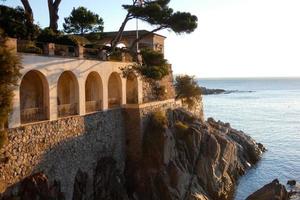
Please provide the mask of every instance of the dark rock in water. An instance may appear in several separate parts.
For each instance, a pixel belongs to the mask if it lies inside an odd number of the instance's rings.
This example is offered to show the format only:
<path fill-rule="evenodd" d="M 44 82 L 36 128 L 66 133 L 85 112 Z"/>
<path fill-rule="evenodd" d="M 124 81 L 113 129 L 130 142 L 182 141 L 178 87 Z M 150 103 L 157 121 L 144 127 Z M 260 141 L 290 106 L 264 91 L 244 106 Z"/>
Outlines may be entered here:
<path fill-rule="evenodd" d="M 291 186 L 295 186 L 296 184 L 296 180 L 289 180 L 288 179 L 287 184 Z"/>
<path fill-rule="evenodd" d="M 204 87 L 200 87 L 202 95 L 209 95 L 222 94 L 226 94 L 235 93 L 239 92 L 240 93 L 245 92 L 249 93 L 254 91 L 243 91 L 233 90 L 217 89 L 211 89 Z"/>
<path fill-rule="evenodd" d="M 153 199 L 179 199 L 220 200 L 231 199 L 238 177 L 244 174 L 246 170 L 256 163 L 260 159 L 262 152 L 262 148 L 253 139 L 242 132 L 234 129 L 227 123 L 217 122 L 211 118 L 204 122 L 194 119 L 194 121 L 188 113 L 181 109 L 177 109 L 168 113 L 168 126 L 156 130 L 150 126 L 146 130 L 144 137 L 143 156 L 140 160 L 128 161 L 127 167 L 126 178 L 130 184 L 131 192 L 138 199 L 148 200 Z"/>
<path fill-rule="evenodd" d="M 201 93 L 204 95 L 219 94 L 225 93 L 227 91 L 223 89 L 209 89 L 205 87 L 200 87 L 201 89 Z"/>
<path fill-rule="evenodd" d="M 289 199 L 289 195 L 284 185 L 280 184 L 277 178 L 270 183 L 264 186 L 260 189 L 252 194 L 248 197 L 247 196 L 246 200 L 287 200 Z"/>
<path fill-rule="evenodd" d="M 113 158 L 109 157 L 104 157 L 98 161 L 94 176 L 94 184 L 93 182 L 94 190 L 94 199 L 96 200 L 100 199 L 111 200 L 126 200 L 128 199 L 127 192 L 125 189 L 125 182 L 123 174 L 118 170 L 117 169 L 116 162 Z"/>

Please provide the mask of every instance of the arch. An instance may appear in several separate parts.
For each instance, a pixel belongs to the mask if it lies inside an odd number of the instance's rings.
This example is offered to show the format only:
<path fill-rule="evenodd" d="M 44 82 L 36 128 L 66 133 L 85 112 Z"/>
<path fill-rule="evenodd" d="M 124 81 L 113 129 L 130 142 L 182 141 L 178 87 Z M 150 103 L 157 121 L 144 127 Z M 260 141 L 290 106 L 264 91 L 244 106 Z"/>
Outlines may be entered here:
<path fill-rule="evenodd" d="M 126 84 L 126 103 L 129 104 L 137 104 L 138 102 L 138 82 L 137 77 L 134 73 L 130 73 L 127 77 Z"/>
<path fill-rule="evenodd" d="M 79 91 L 78 82 L 76 76 L 70 71 L 64 71 L 60 76 L 58 81 L 57 92 L 57 97 L 58 113 L 58 117 L 64 117 L 78 114 L 79 108 L 79 104 L 78 106 L 79 100 Z"/>
<path fill-rule="evenodd" d="M 21 124 L 39 121 L 45 120 L 49 119 L 49 86 L 46 77 L 40 72 L 36 70 L 31 70 L 24 75 L 21 82 L 20 87 L 20 108 L 21 120 Z"/>
<path fill-rule="evenodd" d="M 86 109 L 86 113 L 89 113 L 97 111 L 102 110 L 103 94 L 103 87 L 102 80 L 100 76 L 97 72 L 90 72 L 88 76 L 85 83 L 85 95 Z"/>
<path fill-rule="evenodd" d="M 122 98 L 122 82 L 120 76 L 117 72 L 113 72 L 110 76 L 108 82 L 108 107 L 111 108 L 119 107 L 121 106 Z"/>

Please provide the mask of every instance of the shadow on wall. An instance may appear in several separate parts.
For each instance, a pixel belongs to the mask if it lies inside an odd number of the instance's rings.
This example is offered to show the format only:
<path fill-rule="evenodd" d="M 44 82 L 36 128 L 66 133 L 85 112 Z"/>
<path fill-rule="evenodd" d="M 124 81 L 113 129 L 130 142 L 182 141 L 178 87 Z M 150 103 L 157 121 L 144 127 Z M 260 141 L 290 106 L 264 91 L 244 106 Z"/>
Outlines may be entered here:
<path fill-rule="evenodd" d="M 59 181 L 61 184 L 61 189 L 67 199 L 72 199 L 75 177 L 79 169 L 89 175 L 87 180 L 88 188 L 87 194 L 92 194 L 93 173 L 96 167 L 97 161 L 101 158 L 107 156 L 113 157 L 119 165 L 118 168 L 122 170 L 124 163 L 124 148 L 125 144 L 122 111 L 121 109 L 115 109 L 104 112 L 100 112 L 83 117 L 77 116 L 50 122 L 45 122 L 27 126 L 12 130 L 10 137 L 12 141 L 9 149 L 5 149 L 10 158 L 8 162 L 0 167 L 0 174 L 5 173 L 6 182 L 11 181 L 10 184 L 14 184 L 6 190 L 5 194 L 15 193 L 15 188 L 18 188 L 20 180 L 30 175 L 38 172 L 42 172 L 48 176 L 50 182 Z M 19 137 L 14 137 L 19 134 Z"/>

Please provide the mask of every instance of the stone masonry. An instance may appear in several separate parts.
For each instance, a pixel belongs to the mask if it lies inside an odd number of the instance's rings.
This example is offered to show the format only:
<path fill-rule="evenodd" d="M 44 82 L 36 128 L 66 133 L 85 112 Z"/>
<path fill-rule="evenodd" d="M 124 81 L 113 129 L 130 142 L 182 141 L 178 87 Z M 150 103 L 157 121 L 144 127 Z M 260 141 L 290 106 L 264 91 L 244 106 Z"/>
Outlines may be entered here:
<path fill-rule="evenodd" d="M 53 121 L 41 122 L 9 130 L 9 143 L 0 153 L 6 157 L 5 162 L 0 163 L 0 173 L 1 193 L 9 186 L 12 186 L 27 176 L 33 173 L 43 171 L 52 181 L 57 180 L 61 182 L 62 192 L 66 195 L 66 199 L 72 199 L 74 178 L 78 169 L 90 173 L 95 169 L 97 160 L 105 156 L 112 156 L 117 162 L 121 170 L 124 166 L 124 144 L 124 133 L 122 113 L 121 108 L 108 111 L 82 116 L 70 117 Z M 88 175 L 93 178 L 93 173 Z M 93 180 L 89 180 L 90 185 Z"/>

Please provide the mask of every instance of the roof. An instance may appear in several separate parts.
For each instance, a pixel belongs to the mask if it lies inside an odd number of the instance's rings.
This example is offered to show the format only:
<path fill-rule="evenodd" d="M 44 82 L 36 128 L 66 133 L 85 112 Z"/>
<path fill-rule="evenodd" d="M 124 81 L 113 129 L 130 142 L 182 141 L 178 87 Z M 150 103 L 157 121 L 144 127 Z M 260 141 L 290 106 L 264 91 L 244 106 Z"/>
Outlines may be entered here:
<path fill-rule="evenodd" d="M 130 31 L 125 31 L 123 32 L 123 36 L 136 36 L 136 32 L 137 32 L 136 30 L 128 30 Z M 115 32 L 103 32 L 104 38 L 105 36 L 112 37 L 116 36 L 118 32 L 117 31 Z M 150 31 L 144 30 L 139 30 L 138 32 L 139 34 L 140 35 L 146 34 L 151 32 Z M 161 37 L 166 38 L 165 36 L 155 33 L 151 33 L 152 35 L 156 35 Z"/>

